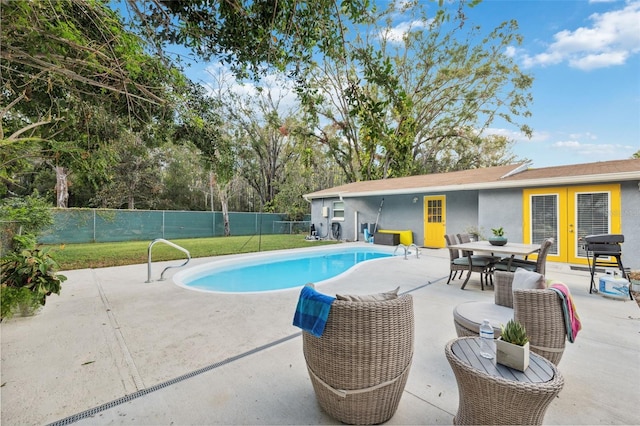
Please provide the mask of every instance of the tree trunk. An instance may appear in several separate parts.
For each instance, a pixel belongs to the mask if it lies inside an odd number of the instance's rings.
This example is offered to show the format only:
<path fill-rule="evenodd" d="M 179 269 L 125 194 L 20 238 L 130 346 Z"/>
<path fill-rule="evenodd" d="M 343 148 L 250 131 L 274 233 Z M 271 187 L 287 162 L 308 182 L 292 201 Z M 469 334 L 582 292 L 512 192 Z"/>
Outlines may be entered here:
<path fill-rule="evenodd" d="M 57 166 L 57 164 L 54 168 L 56 175 L 56 184 L 55 188 L 56 194 L 56 206 L 59 208 L 67 208 L 68 204 L 68 180 L 67 182 L 68 174 L 68 170 L 62 166 Z"/>
<path fill-rule="evenodd" d="M 231 235 L 231 228 L 229 225 L 229 197 L 227 191 L 229 185 L 227 184 L 224 189 L 218 186 L 218 196 L 220 199 L 220 203 L 222 206 L 222 218 L 224 225 L 224 236 L 227 237 Z"/>
<path fill-rule="evenodd" d="M 221 184 L 218 180 L 216 175 L 212 174 L 210 181 L 215 186 L 221 205 L 221 209 L 223 217 L 224 229 L 224 236 L 231 236 L 230 228 L 229 215 L 228 205 L 229 197 L 229 193 L 233 182 L 233 178 L 231 181 Z M 213 205 L 213 199 L 212 201 L 212 207 Z M 213 206 L 212 209 L 213 212 Z"/>

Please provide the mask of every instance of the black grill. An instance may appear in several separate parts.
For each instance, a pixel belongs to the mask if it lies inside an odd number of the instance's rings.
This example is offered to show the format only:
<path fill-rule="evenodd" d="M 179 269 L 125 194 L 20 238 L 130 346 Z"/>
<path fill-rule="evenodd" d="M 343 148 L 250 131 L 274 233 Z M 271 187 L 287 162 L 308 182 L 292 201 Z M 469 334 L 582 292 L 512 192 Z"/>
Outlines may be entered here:
<path fill-rule="evenodd" d="M 623 278 L 627 277 L 621 260 L 622 250 L 621 244 L 624 242 L 624 235 L 620 234 L 598 234 L 596 235 L 589 235 L 584 238 L 591 275 L 591 282 L 590 293 L 596 292 L 594 277 L 596 266 L 609 267 L 616 266 L 621 270 Z M 614 262 L 611 258 L 615 258 Z"/>
<path fill-rule="evenodd" d="M 624 235 L 620 234 L 599 234 L 597 235 L 590 235 L 585 237 L 586 245 L 586 250 L 595 253 L 602 253 L 602 255 L 610 255 L 621 254 L 621 246 L 620 244 L 624 242 Z"/>

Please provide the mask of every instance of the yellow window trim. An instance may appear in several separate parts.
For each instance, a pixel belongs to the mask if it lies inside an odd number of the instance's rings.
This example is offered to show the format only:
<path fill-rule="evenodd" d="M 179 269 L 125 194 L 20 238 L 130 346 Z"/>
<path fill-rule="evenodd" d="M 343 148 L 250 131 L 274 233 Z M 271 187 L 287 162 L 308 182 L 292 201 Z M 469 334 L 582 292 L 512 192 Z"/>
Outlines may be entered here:
<path fill-rule="evenodd" d="M 535 188 L 523 190 L 523 210 L 522 227 L 523 241 L 531 244 L 531 196 L 556 195 L 558 199 L 558 255 L 548 255 L 548 260 L 560 262 L 581 263 L 587 263 L 586 259 L 577 257 L 575 251 L 576 213 L 576 195 L 583 193 L 608 193 L 610 202 L 609 223 L 611 233 L 621 233 L 621 195 L 620 184 L 599 184 L 599 185 Z"/>

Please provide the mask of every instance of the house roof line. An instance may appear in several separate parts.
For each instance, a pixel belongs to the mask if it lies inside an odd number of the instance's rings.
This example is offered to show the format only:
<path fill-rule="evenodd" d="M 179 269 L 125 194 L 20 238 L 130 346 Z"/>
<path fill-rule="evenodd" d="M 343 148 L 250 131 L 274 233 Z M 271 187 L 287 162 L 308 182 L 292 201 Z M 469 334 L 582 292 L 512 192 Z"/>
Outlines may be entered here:
<path fill-rule="evenodd" d="M 326 192 L 316 195 L 307 193 L 304 197 L 307 201 L 318 198 L 331 198 L 335 197 L 344 198 L 368 196 L 393 195 L 400 195 L 420 193 L 448 192 L 466 190 L 495 189 L 501 189 L 531 187 L 554 186 L 573 184 L 585 184 L 611 182 L 616 182 L 640 179 L 640 171 L 600 174 L 595 174 L 579 176 L 556 177 L 532 179 L 524 179 L 470 183 L 450 185 L 428 186 L 406 188 L 363 191 L 341 191 L 333 193 Z"/>
<path fill-rule="evenodd" d="M 503 179 L 516 174 L 526 171 L 530 165 L 530 163 L 523 163 L 514 169 L 505 174 L 506 175 L 501 176 L 501 179 Z"/>

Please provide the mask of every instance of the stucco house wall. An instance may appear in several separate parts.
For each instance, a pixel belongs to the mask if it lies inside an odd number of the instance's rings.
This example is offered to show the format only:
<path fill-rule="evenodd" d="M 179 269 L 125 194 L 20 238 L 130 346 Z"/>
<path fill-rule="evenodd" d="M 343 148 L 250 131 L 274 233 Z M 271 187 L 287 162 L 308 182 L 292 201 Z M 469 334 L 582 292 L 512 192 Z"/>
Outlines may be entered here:
<path fill-rule="evenodd" d="M 611 215 L 618 215 L 625 240 L 623 247 L 623 261 L 626 268 L 640 269 L 640 160 L 631 159 L 538 169 L 509 166 L 368 182 L 357 182 L 305 195 L 311 202 L 311 219 L 321 237 L 331 238 L 331 224 L 333 220 L 333 202 L 342 200 L 344 204 L 344 219 L 340 220 L 342 240 L 363 240 L 360 224 L 367 223 L 373 227 L 377 217 L 379 229 L 412 230 L 414 242 L 420 246 L 424 245 L 424 196 L 444 196 L 446 200 L 445 233 L 455 234 L 469 231 L 476 226 L 485 238 L 491 236 L 491 228 L 503 227 L 506 235 L 511 241 L 526 241 L 523 231 L 523 196 L 529 189 L 585 187 L 615 183 L 620 184 L 621 211 L 611 211 Z M 327 218 L 321 216 L 324 205 L 332 210 Z M 384 202 L 379 218 L 378 213 L 383 197 Z"/>
<path fill-rule="evenodd" d="M 363 241 L 363 235 L 359 226 L 367 222 L 372 229 L 378 218 L 378 229 L 387 230 L 412 230 L 414 243 L 422 246 L 424 239 L 424 196 L 444 195 L 446 199 L 446 233 L 454 234 L 468 232 L 469 228 L 478 225 L 478 191 L 458 191 L 442 193 L 418 193 L 377 197 L 344 197 L 345 215 L 344 221 L 340 221 L 342 232 L 341 239 L 352 241 L 356 238 L 356 217 L 354 213 L 358 213 L 357 240 Z M 325 236 L 326 229 L 331 229 L 333 214 L 333 202 L 340 198 L 312 199 L 311 220 L 320 236 Z M 325 205 L 330 207 L 330 213 L 328 218 L 322 218 L 322 209 Z M 384 201 L 380 210 L 383 197 Z"/>
<path fill-rule="evenodd" d="M 436 193 L 430 194 L 424 194 L 428 196 L 443 195 L 446 197 L 445 228 L 445 233 L 450 234 L 467 233 L 473 227 L 479 226 L 477 221 L 478 213 L 478 191 L 456 191 L 454 192 L 447 192 L 440 194 Z M 422 221 L 419 223 L 421 239 L 419 240 L 422 245 L 424 239 L 424 225 Z"/>
<path fill-rule="evenodd" d="M 502 227 L 507 238 L 513 241 L 523 241 L 522 228 L 523 206 L 521 189 L 498 189 L 496 190 L 481 190 L 478 199 L 478 221 L 479 227 L 483 229 L 485 237 L 490 237 L 492 233 L 491 229 Z"/>
<path fill-rule="evenodd" d="M 625 241 L 622 247 L 622 259 L 624 266 L 634 269 L 640 269 L 640 182 L 631 181 L 621 183 L 621 220 L 622 232 L 625 237 Z"/>
<path fill-rule="evenodd" d="M 323 207 L 328 206 L 332 210 L 333 208 L 333 201 L 339 201 L 339 198 L 328 198 L 324 199 L 316 199 L 312 200 L 311 207 L 311 223 L 315 225 L 316 231 L 318 235 L 322 238 L 331 238 L 330 232 L 331 218 L 332 211 L 330 213 L 329 217 L 325 218 L 322 215 Z"/>

